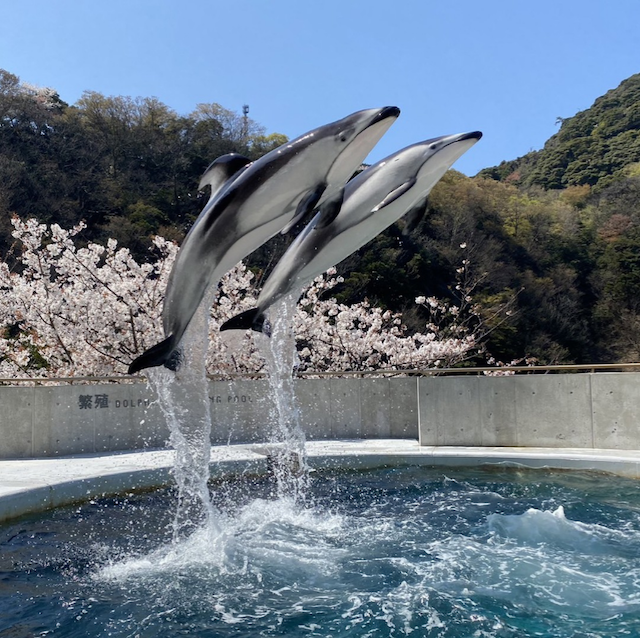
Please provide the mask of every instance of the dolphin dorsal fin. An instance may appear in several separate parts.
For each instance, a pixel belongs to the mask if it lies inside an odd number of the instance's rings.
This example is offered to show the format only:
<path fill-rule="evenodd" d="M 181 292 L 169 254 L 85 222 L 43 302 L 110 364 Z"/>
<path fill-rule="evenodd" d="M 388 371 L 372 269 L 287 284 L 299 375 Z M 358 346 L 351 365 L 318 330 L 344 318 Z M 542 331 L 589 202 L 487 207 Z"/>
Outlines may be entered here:
<path fill-rule="evenodd" d="M 338 192 L 323 203 L 319 210 L 317 223 L 316 223 L 315 228 L 324 228 L 334 221 L 341 209 L 344 199 L 344 186 Z"/>
<path fill-rule="evenodd" d="M 213 161 L 207 168 L 200 179 L 199 186 L 199 190 L 201 190 L 208 184 L 211 188 L 209 199 L 210 202 L 218 193 L 226 182 L 248 166 L 251 160 L 237 153 L 231 153 L 222 156 Z"/>
<path fill-rule="evenodd" d="M 314 209 L 316 205 L 320 200 L 327 186 L 324 182 L 315 187 L 315 189 L 308 191 L 298 203 L 294 216 L 280 232 L 284 235 L 290 231 L 305 215 Z"/>
<path fill-rule="evenodd" d="M 383 201 L 376 205 L 371 211 L 371 213 L 377 212 L 390 204 L 404 194 L 409 190 L 415 185 L 416 181 L 415 179 L 412 179 L 406 182 L 405 182 L 398 187 L 387 194 Z"/>

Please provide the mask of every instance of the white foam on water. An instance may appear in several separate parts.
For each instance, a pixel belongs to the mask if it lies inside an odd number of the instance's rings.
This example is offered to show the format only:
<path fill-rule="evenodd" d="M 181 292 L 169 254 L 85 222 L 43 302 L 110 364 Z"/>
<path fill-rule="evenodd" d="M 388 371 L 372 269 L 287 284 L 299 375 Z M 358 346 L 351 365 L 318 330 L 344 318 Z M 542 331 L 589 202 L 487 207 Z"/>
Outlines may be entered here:
<path fill-rule="evenodd" d="M 257 499 L 219 518 L 219 530 L 203 526 L 187 538 L 168 544 L 145 556 L 131 556 L 104 566 L 94 576 L 94 584 L 126 592 L 130 607 L 157 597 L 149 612 L 155 623 L 168 608 L 177 618 L 189 615 L 214 619 L 219 626 L 236 627 L 245 635 L 286 633 L 284 627 L 317 636 L 441 635 L 490 636 L 516 635 L 517 619 L 540 619 L 542 636 L 558 617 L 576 625 L 576 631 L 585 630 L 589 622 L 601 626 L 613 618 L 635 618 L 640 612 L 640 557 L 630 558 L 619 551 L 620 533 L 615 529 L 568 520 L 562 507 L 549 511 L 531 509 L 517 515 L 491 515 L 475 527 L 461 526 L 461 533 L 447 531 L 442 516 L 434 528 L 428 508 L 407 513 L 402 522 L 392 501 L 384 498 L 367 507 L 352 510 L 343 502 L 340 514 L 317 507 L 300 507 L 293 497 L 274 500 Z M 640 546 L 640 540 L 626 529 L 626 541 Z"/>
<path fill-rule="evenodd" d="M 156 578 L 195 569 L 208 572 L 214 578 L 228 574 L 246 573 L 249 568 L 257 575 L 273 567 L 277 569 L 285 568 L 293 571 L 310 569 L 323 571 L 342 551 L 335 540 L 343 534 L 344 518 L 340 515 L 299 508 L 292 499 L 267 500 L 257 499 L 242 508 L 232 517 L 221 513 L 214 524 L 203 524 L 189 536 L 169 543 L 144 556 L 134 556 L 115 561 L 100 568 L 95 575 L 97 579 L 124 583 L 130 579 Z"/>
<path fill-rule="evenodd" d="M 552 511 L 532 508 L 519 515 L 492 514 L 487 517 L 486 528 L 494 538 L 517 543 L 521 545 L 534 547 L 543 545 L 551 550 L 560 550 L 576 556 L 585 555 L 593 562 L 598 556 L 634 559 L 640 558 L 640 533 L 632 531 L 627 525 L 626 529 L 615 529 L 599 524 L 576 521 L 567 519 L 563 505 Z"/>
<path fill-rule="evenodd" d="M 630 538 L 617 530 L 568 520 L 560 507 L 553 511 L 530 509 L 520 515 L 489 514 L 485 527 L 489 537 L 455 535 L 433 542 L 429 549 L 437 560 L 415 566 L 424 579 L 437 589 L 458 596 L 489 596 L 535 613 L 565 613 L 590 618 L 603 619 L 617 613 L 627 613 L 640 611 L 640 593 L 636 586 L 640 580 L 640 566 L 638 560 L 630 561 L 619 549 L 619 542 Z"/>
<path fill-rule="evenodd" d="M 487 528 L 493 534 L 529 545 L 548 544 L 567 549 L 591 553 L 607 551 L 603 544 L 614 532 L 600 526 L 585 524 L 567 519 L 563 507 L 559 506 L 555 511 L 543 511 L 533 508 L 528 509 L 525 513 L 518 515 L 510 515 L 492 514 L 487 517 Z"/>

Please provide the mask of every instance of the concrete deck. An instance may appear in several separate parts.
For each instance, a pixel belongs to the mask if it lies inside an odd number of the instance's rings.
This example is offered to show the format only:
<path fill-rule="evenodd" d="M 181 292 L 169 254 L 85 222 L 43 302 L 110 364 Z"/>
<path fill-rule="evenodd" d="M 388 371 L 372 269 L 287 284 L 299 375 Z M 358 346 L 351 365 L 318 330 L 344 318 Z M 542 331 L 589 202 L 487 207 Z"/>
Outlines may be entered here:
<path fill-rule="evenodd" d="M 0 461 L 0 522 L 21 516 L 93 498 L 135 490 L 150 489 L 170 484 L 173 453 L 170 449 L 102 455 L 85 455 L 55 458 L 8 460 Z M 640 478 L 640 450 L 616 450 L 498 447 L 421 446 L 415 440 L 374 439 L 366 440 L 310 441 L 306 446 L 310 465 L 315 468 L 352 468 L 361 469 L 385 466 L 416 465 L 473 466 L 488 464 L 508 464 L 537 468 L 541 467 L 604 471 L 631 478 Z M 267 471 L 268 446 L 251 444 L 212 447 L 211 476 L 246 473 L 259 474 Z"/>

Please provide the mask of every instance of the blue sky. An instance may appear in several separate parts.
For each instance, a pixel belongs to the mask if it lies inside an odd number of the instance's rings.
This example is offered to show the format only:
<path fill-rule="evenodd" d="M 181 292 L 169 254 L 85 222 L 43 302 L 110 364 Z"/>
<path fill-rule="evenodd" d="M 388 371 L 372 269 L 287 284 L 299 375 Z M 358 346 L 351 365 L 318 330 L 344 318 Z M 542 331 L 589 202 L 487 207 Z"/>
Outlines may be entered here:
<path fill-rule="evenodd" d="M 590 106 L 596 98 L 640 70 L 640 48 L 637 31 L 640 20 L 639 0 L 596 1 L 592 0 L 481 1 L 477 0 L 409 0 L 356 2 L 351 0 L 229 0 L 225 2 L 198 0 L 33 0 L 3 4 L 0 28 L 0 66 L 29 83 L 56 88 L 64 101 L 74 103 L 86 89 L 109 95 L 155 96 L 182 115 L 191 112 L 198 103 L 216 102 L 238 113 L 248 103 L 251 117 L 270 131 L 294 136 L 359 109 L 397 104 L 403 113 L 369 157 L 373 162 L 411 143 L 434 136 L 480 129 L 486 136 L 455 165 L 467 175 L 541 147 L 556 130 L 556 117 L 567 117 Z"/>

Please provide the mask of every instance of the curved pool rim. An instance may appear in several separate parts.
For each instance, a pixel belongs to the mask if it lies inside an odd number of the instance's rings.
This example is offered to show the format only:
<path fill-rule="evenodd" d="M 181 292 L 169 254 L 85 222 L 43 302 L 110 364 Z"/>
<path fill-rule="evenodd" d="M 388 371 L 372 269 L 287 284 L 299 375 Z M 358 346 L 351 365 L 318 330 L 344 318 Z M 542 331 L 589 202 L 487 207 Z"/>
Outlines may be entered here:
<path fill-rule="evenodd" d="M 173 450 L 168 449 L 96 455 L 78 455 L 65 457 L 11 460 L 0 461 L 0 522 L 95 498 L 135 491 L 156 489 L 172 483 Z M 371 469 L 386 466 L 447 466 L 468 467 L 484 465 L 499 465 L 604 472 L 630 478 L 640 479 L 640 450 L 559 448 L 420 446 L 416 440 L 384 439 L 357 440 L 310 441 L 306 444 L 309 466 L 314 469 Z M 269 471 L 269 456 L 273 448 L 267 444 L 240 444 L 211 447 L 211 478 L 243 474 L 263 474 Z"/>

